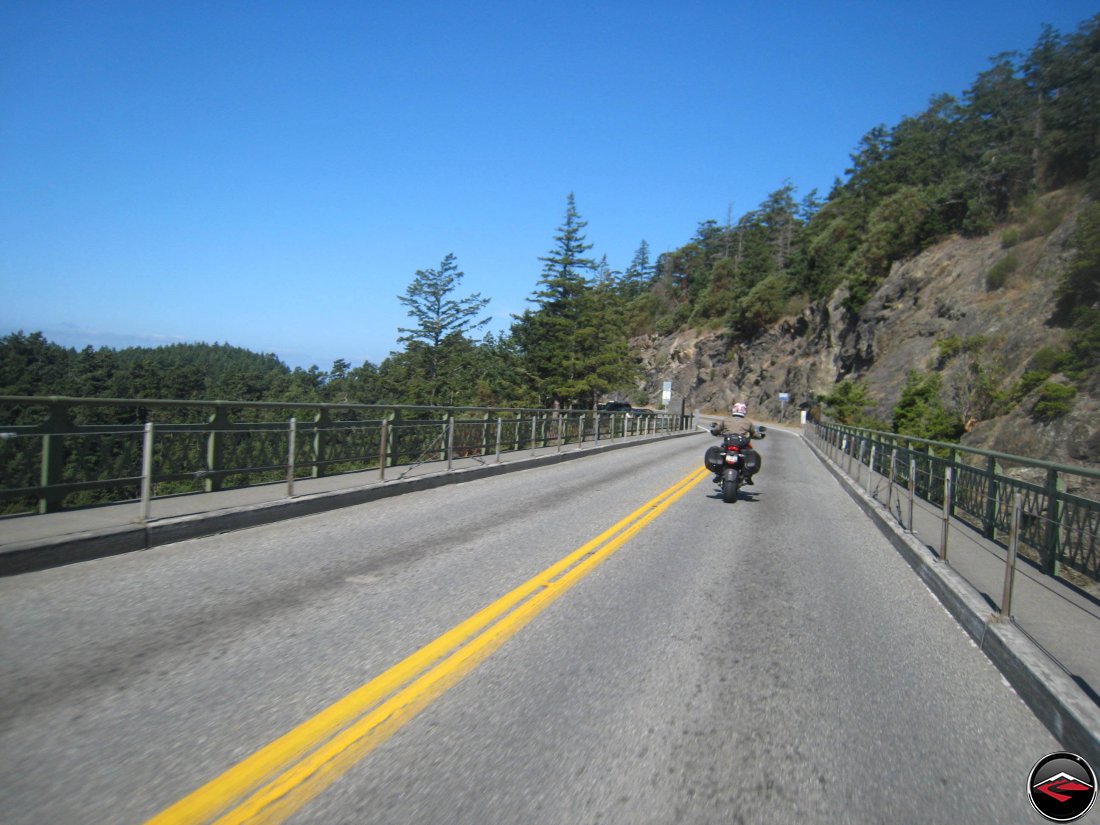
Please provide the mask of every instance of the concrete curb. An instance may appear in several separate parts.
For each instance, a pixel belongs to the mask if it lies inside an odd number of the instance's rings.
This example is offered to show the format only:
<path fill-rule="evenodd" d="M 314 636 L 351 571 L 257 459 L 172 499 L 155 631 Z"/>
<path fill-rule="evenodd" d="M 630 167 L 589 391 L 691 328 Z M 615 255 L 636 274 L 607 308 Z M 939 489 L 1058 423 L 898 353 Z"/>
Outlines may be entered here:
<path fill-rule="evenodd" d="M 0 550 L 0 576 L 12 575 L 141 550 L 195 538 L 262 525 L 364 503 L 394 496 L 543 466 L 669 439 L 700 434 L 696 429 L 685 432 L 589 447 L 437 473 L 370 484 L 181 516 L 103 528 L 10 545 Z"/>
<path fill-rule="evenodd" d="M 882 504 L 869 496 L 803 433 L 803 440 L 837 479 L 850 496 L 894 546 L 927 586 L 1005 677 L 1036 716 L 1066 748 L 1083 757 L 1093 765 L 1100 765 L 1100 710 L 1078 685 L 1013 623 L 1000 620 L 976 589 L 911 534 L 904 531 Z"/>

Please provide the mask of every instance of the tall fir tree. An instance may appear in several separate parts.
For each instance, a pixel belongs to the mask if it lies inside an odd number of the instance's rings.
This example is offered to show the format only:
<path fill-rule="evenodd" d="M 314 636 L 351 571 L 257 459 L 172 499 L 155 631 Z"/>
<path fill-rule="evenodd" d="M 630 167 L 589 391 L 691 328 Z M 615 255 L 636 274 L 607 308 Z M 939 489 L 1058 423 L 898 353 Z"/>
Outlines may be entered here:
<path fill-rule="evenodd" d="M 622 292 L 627 299 L 635 297 L 645 291 L 651 284 L 654 278 L 655 268 L 651 262 L 648 243 L 643 239 L 622 278 Z"/>
<path fill-rule="evenodd" d="M 419 270 L 399 301 L 408 308 L 408 315 L 417 322 L 416 327 L 398 328 L 401 335 L 398 340 L 408 345 L 402 356 L 410 385 L 417 388 L 415 403 L 451 403 L 455 395 L 455 385 L 461 380 L 458 367 L 469 347 L 468 334 L 487 325 L 491 319 L 478 317 L 491 300 L 477 293 L 461 298 L 453 297 L 464 275 L 458 268 L 454 254 L 448 253 L 437 269 Z"/>
<path fill-rule="evenodd" d="M 576 208 L 574 193 L 570 192 L 567 199 L 567 207 L 564 221 L 555 237 L 556 246 L 548 255 L 539 258 L 544 264 L 537 291 L 533 300 L 542 308 L 559 304 L 565 304 L 576 298 L 584 289 L 590 276 L 596 269 L 597 263 L 584 255 L 594 246 L 586 242 L 583 231 L 588 224 L 580 216 Z"/>
<path fill-rule="evenodd" d="M 614 288 L 615 278 L 606 264 L 602 267 L 605 277 L 599 278 L 601 266 L 585 255 L 592 248 L 582 232 L 587 225 L 577 211 L 574 196 L 570 192 L 564 221 L 555 237 L 555 246 L 548 255 L 540 258 L 544 265 L 538 288 L 531 300 L 537 307 L 516 319 L 512 336 L 523 355 L 524 370 L 535 394 L 543 405 L 593 405 L 601 393 L 622 386 L 633 374 L 632 369 L 622 369 L 625 352 L 629 364 L 629 349 L 624 331 L 623 310 Z M 612 303 L 617 309 L 610 317 Z"/>

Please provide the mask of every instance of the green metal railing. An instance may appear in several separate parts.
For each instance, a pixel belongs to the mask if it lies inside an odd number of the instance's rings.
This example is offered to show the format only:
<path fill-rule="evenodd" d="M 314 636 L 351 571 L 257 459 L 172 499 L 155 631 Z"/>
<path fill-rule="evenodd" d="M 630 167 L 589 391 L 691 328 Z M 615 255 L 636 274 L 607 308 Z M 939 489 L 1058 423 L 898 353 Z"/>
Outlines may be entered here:
<path fill-rule="evenodd" d="M 455 459 L 500 460 L 501 453 L 597 443 L 628 437 L 676 432 L 691 428 L 691 417 L 666 413 L 612 413 L 572 410 L 200 401 L 0 396 L 0 514 L 45 513 L 99 504 L 287 481 L 292 492 L 294 480 L 375 469 L 384 481 L 387 469 L 443 461 L 450 470 Z"/>
<path fill-rule="evenodd" d="M 1012 529 L 1014 502 L 1020 501 L 1019 543 L 1032 549 L 1034 558 L 1046 574 L 1057 575 L 1060 564 L 1100 582 L 1100 502 L 1084 492 L 1100 489 L 1100 469 L 1062 465 L 1002 453 L 818 421 L 813 424 L 815 435 L 847 463 L 850 476 L 854 468 L 883 476 L 916 496 L 942 508 L 946 517 L 955 517 L 995 542 L 1008 536 Z"/>

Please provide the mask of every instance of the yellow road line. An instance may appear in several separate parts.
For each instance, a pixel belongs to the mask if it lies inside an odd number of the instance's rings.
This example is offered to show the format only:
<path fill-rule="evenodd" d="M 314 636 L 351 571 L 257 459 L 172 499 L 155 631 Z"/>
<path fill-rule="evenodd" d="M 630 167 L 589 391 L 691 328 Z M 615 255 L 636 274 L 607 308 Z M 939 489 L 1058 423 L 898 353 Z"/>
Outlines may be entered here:
<path fill-rule="evenodd" d="M 250 756 L 149 820 L 147 825 L 174 823 L 263 823 L 283 821 L 462 678 L 538 614 L 708 474 L 705 470 L 695 471 L 559 561 L 367 683 Z"/>

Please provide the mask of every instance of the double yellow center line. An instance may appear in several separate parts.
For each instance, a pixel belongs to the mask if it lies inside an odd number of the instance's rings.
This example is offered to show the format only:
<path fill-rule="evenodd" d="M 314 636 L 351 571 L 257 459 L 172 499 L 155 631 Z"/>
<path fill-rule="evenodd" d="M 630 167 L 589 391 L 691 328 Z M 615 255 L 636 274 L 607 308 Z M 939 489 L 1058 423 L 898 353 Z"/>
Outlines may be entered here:
<path fill-rule="evenodd" d="M 607 558 L 709 473 L 704 469 L 689 474 L 608 529 L 545 570 L 442 635 L 385 672 L 274 741 L 149 820 L 147 825 L 174 823 L 268 823 L 284 821 L 478 665 L 545 608 Z"/>

